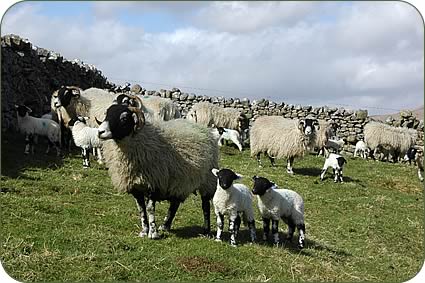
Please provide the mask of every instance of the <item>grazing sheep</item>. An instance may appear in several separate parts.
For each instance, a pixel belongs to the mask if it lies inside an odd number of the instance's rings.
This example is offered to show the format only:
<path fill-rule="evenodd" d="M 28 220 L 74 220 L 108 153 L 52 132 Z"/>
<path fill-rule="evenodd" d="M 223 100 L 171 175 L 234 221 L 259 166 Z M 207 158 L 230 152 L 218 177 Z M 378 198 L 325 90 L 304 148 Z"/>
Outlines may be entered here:
<path fill-rule="evenodd" d="M 280 116 L 262 116 L 255 121 L 252 127 L 250 136 L 251 156 L 252 157 L 256 156 L 259 166 L 261 167 L 260 153 L 264 153 L 269 156 L 272 164 L 274 167 L 274 158 L 287 158 L 287 171 L 289 174 L 293 174 L 292 166 L 294 158 L 303 156 L 308 148 L 314 147 L 316 130 L 319 128 L 317 119 L 312 118 L 290 120 Z"/>
<path fill-rule="evenodd" d="M 404 156 L 408 149 L 414 144 L 416 140 L 417 132 L 414 130 L 406 128 L 396 127 L 373 121 L 371 121 L 365 125 L 364 130 L 364 139 L 369 148 L 375 153 L 378 146 L 384 146 L 393 150 L 394 151 L 393 160 L 395 162 L 397 162 L 399 155 Z"/>
<path fill-rule="evenodd" d="M 338 154 L 331 153 L 326 159 L 323 167 L 321 172 L 320 179 L 323 181 L 326 172 L 329 166 L 333 168 L 334 176 L 334 181 L 335 183 L 339 181 L 343 183 L 343 176 L 342 171 L 345 163 L 347 163 L 346 159 L 340 155 Z"/>
<path fill-rule="evenodd" d="M 355 147 L 354 156 L 355 157 L 356 157 L 358 153 L 363 159 L 367 159 L 367 158 L 369 155 L 370 151 L 368 147 L 365 142 L 360 140 L 360 141 L 357 142 Z"/>
<path fill-rule="evenodd" d="M 98 162 L 99 164 L 103 164 L 102 157 L 102 152 L 101 148 L 102 146 L 102 142 L 98 136 L 98 129 L 90 127 L 85 123 L 88 118 L 78 116 L 77 118 L 73 118 L 69 123 L 74 141 L 75 145 L 81 148 L 82 152 L 83 162 L 83 167 L 86 168 L 90 167 L 90 158 L 89 160 L 90 149 L 96 150 L 97 154 Z"/>
<path fill-rule="evenodd" d="M 26 146 L 25 147 L 24 154 L 29 154 L 30 150 L 33 155 L 34 153 L 34 139 L 38 136 L 43 136 L 47 138 L 48 142 L 48 146 L 45 154 L 49 153 L 51 145 L 55 147 L 57 152 L 57 156 L 61 155 L 60 154 L 61 134 L 59 124 L 54 121 L 50 119 L 46 119 L 29 116 L 32 111 L 29 107 L 22 105 L 14 105 L 17 112 L 18 127 L 21 133 L 25 135 Z"/>
<path fill-rule="evenodd" d="M 422 151 L 418 151 L 417 155 L 416 153 L 415 162 L 417 167 L 419 180 L 422 182 L 424 181 L 423 175 L 424 169 L 424 163 L 423 156 L 424 158 L 423 150 L 422 148 Z"/>
<path fill-rule="evenodd" d="M 302 197 L 294 191 L 286 189 L 281 189 L 274 183 L 263 177 L 254 176 L 253 179 L 254 183 L 252 191 L 254 195 L 257 195 L 258 205 L 263 221 L 263 239 L 265 242 L 268 238 L 270 229 L 270 219 L 272 223 L 272 228 L 273 242 L 279 245 L 278 224 L 279 220 L 282 219 L 288 226 L 287 240 L 291 241 L 296 227 L 298 230 L 299 235 L 298 240 L 298 247 L 303 248 L 305 244 L 304 202 Z"/>
<path fill-rule="evenodd" d="M 239 151 L 242 151 L 242 147 L 240 135 L 238 131 L 221 127 L 216 127 L 212 130 L 215 137 L 216 137 L 218 141 L 218 145 L 221 146 L 223 145 L 223 141 L 231 141 L 238 147 Z"/>
<path fill-rule="evenodd" d="M 237 244 L 236 238 L 241 224 L 241 218 L 240 213 L 243 216 L 244 224 L 249 227 L 251 243 L 256 240 L 254 213 L 252 202 L 252 196 L 249 188 L 242 184 L 233 184 L 234 181 L 240 179 L 242 176 L 229 169 L 222 169 L 220 170 L 215 168 L 211 171 L 217 178 L 217 188 L 213 198 L 213 201 L 215 212 L 217 219 L 217 229 L 216 240 L 220 242 L 224 226 L 224 216 L 229 215 L 229 231 L 231 235 L 230 240 L 230 244 L 235 247 Z"/>
<path fill-rule="evenodd" d="M 187 119 L 203 125 L 209 127 L 213 125 L 220 127 L 232 129 L 237 130 L 241 134 L 243 134 L 244 130 L 248 128 L 249 122 L 247 118 L 243 113 L 236 109 L 232 108 L 224 108 L 213 104 L 208 102 L 199 102 L 193 106 L 191 110 L 187 113 Z"/>
<path fill-rule="evenodd" d="M 104 158 L 113 184 L 119 191 L 127 192 L 133 195 L 139 208 L 142 227 L 140 237 L 159 238 L 159 234 L 155 223 L 155 202 L 163 200 L 167 200 L 171 203 L 162 229 L 169 230 L 179 205 L 191 194 L 199 191 L 201 195 L 204 218 L 204 233 L 210 233 L 210 203 L 215 191 L 215 177 L 210 171 L 218 166 L 218 146 L 209 129 L 203 126 L 181 119 L 174 120 L 152 124 L 145 121 L 143 113 L 140 109 L 118 105 L 112 105 L 107 110 L 105 119 L 99 127 L 98 132 L 99 137 L 104 140 L 103 147 Z M 145 196 L 148 200 L 145 206 Z"/>

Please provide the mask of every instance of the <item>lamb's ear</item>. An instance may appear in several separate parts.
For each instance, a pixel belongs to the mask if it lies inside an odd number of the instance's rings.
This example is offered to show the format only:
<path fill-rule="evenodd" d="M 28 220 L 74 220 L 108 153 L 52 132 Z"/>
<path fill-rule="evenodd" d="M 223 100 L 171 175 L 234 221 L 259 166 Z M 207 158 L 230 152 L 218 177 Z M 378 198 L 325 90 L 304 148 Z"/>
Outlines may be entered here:
<path fill-rule="evenodd" d="M 210 171 L 214 174 L 213 175 L 217 177 L 218 175 L 219 169 L 214 168 Z"/>
<path fill-rule="evenodd" d="M 320 129 L 320 125 L 318 120 L 314 120 L 313 125 L 314 125 L 316 130 L 319 130 Z"/>
<path fill-rule="evenodd" d="M 243 177 L 243 175 L 236 173 L 235 172 L 236 177 L 236 180 L 244 178 Z"/>
<path fill-rule="evenodd" d="M 259 177 L 255 175 L 254 175 L 252 178 L 253 182 L 254 181 Z"/>
<path fill-rule="evenodd" d="M 276 189 L 277 187 L 277 185 L 275 183 L 271 182 L 272 185 L 271 186 L 269 189 Z"/>

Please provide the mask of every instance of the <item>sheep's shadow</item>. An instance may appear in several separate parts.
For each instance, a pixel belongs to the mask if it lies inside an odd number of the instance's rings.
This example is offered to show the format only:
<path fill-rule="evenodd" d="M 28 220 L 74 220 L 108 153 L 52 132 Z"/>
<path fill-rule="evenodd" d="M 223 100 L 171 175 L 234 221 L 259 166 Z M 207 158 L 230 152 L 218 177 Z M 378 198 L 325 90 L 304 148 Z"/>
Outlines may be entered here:
<path fill-rule="evenodd" d="M 314 176 L 319 177 L 321 172 L 321 170 L 320 168 L 312 167 L 308 167 L 306 168 L 293 168 L 294 174 L 299 175 L 310 176 Z"/>
<path fill-rule="evenodd" d="M 366 187 L 365 186 L 361 180 L 352 178 L 348 176 L 343 176 L 343 179 L 344 183 L 355 183 L 362 187 Z M 325 175 L 325 176 L 322 182 L 319 177 L 316 183 L 319 184 L 325 184 L 332 180 L 333 183 L 334 177 L 334 176 L 329 175 Z"/>

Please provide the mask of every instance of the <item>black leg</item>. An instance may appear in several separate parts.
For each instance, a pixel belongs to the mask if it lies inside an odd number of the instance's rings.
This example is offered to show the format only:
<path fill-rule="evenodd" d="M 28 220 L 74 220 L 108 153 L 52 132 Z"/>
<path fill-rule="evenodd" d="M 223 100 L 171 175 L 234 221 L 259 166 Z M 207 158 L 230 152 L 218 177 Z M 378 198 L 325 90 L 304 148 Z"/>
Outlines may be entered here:
<path fill-rule="evenodd" d="M 135 199 L 139 211 L 141 224 L 142 229 L 140 233 L 139 232 L 139 236 L 144 237 L 148 235 L 149 229 L 147 215 L 146 210 L 145 199 L 143 194 L 139 192 L 135 191 L 131 193 Z"/>
<path fill-rule="evenodd" d="M 201 196 L 202 203 L 202 207 L 204 219 L 203 230 L 204 235 L 208 236 L 211 232 L 210 211 L 210 198 L 206 196 Z"/>
<path fill-rule="evenodd" d="M 169 231 L 171 228 L 172 222 L 179 207 L 180 203 L 180 201 L 172 200 L 174 201 L 170 201 L 170 205 L 168 210 L 167 215 L 164 220 L 164 224 L 161 227 L 161 229 L 165 231 Z"/>
<path fill-rule="evenodd" d="M 275 244 L 279 244 L 278 226 L 278 220 L 272 220 L 272 227 L 273 243 Z"/>
<path fill-rule="evenodd" d="M 263 218 L 263 240 L 266 241 L 267 241 L 269 233 L 270 233 L 270 219 L 268 218 Z"/>

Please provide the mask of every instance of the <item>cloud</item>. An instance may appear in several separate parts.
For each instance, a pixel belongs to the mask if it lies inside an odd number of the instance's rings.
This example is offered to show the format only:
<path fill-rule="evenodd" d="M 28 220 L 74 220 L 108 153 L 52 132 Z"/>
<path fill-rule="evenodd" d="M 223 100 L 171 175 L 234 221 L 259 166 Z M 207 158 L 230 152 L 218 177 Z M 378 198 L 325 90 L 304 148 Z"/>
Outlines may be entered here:
<path fill-rule="evenodd" d="M 309 2 L 188 2 L 180 6 L 177 2 L 153 3 L 143 2 L 111 3 L 95 2 L 85 8 L 93 10 L 58 16 L 46 15 L 42 5 L 26 2 L 18 4 L 4 16 L 1 33 L 15 33 L 27 38 L 38 46 L 57 51 L 69 59 L 78 58 L 95 65 L 113 82 L 137 82 L 150 89 L 181 87 L 184 91 L 216 96 L 262 98 L 296 104 L 311 104 L 317 106 L 328 104 L 350 104 L 349 108 L 369 106 L 372 112 L 384 112 L 373 107 L 398 109 L 423 104 L 424 66 L 423 51 L 423 23 L 418 13 L 409 5 L 401 2 L 369 3 Z M 152 32 L 144 27 L 145 22 L 137 22 L 138 17 L 148 18 L 159 13 L 177 21 L 184 18 L 185 26 L 173 24 L 173 28 L 162 32 Z M 121 19 L 123 15 L 135 19 L 129 24 Z M 154 16 L 150 24 L 157 24 Z"/>

